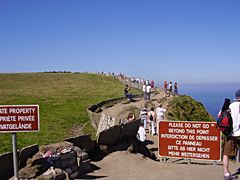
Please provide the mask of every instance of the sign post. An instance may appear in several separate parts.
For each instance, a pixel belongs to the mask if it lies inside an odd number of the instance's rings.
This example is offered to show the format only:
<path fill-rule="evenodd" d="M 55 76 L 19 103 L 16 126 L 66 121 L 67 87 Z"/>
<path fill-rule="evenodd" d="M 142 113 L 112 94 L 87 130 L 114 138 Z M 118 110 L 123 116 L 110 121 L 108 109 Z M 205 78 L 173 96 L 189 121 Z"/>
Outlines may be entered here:
<path fill-rule="evenodd" d="M 18 163 L 17 148 L 17 135 L 16 133 L 12 133 L 12 142 L 13 156 L 13 162 L 14 172 L 14 176 L 17 180 L 19 178 L 18 175 Z"/>
<path fill-rule="evenodd" d="M 216 127 L 216 122 L 206 122 L 172 121 L 160 121 L 159 124 L 159 156 L 166 157 L 180 158 L 191 159 L 208 160 L 215 161 L 220 161 L 221 157 L 221 145 L 220 131 Z"/>
<path fill-rule="evenodd" d="M 37 132 L 40 130 L 39 113 L 39 106 L 37 105 L 0 105 L 0 133 L 12 133 L 12 141 L 13 157 L 14 175 L 15 179 L 18 179 L 18 164 L 17 145 L 17 132 Z"/>

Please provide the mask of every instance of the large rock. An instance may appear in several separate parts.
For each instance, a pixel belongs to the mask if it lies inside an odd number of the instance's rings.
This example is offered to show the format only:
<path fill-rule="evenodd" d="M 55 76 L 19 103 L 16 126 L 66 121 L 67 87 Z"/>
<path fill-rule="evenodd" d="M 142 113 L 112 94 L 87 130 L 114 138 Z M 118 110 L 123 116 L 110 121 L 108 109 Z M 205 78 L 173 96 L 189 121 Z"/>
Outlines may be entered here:
<path fill-rule="evenodd" d="M 113 116 L 111 116 L 103 114 L 102 115 L 100 119 L 100 121 L 98 127 L 97 134 L 98 134 L 103 131 L 109 129 L 109 128 L 114 126 L 115 124 L 116 118 Z"/>
<path fill-rule="evenodd" d="M 100 103 L 93 105 L 87 109 L 87 113 L 93 127 L 97 130 L 100 122 L 100 117 L 101 119 L 102 113 L 101 115 L 102 110 L 112 106 L 117 103 L 121 102 L 124 98 L 122 97 L 120 98 L 116 98 L 100 102 Z"/>
<path fill-rule="evenodd" d="M 117 143 L 118 141 L 121 129 L 121 125 L 118 125 L 114 126 L 110 128 L 99 133 L 98 137 L 97 142 L 99 145 L 113 145 Z"/>
<path fill-rule="evenodd" d="M 136 137 L 137 132 L 139 127 L 140 121 L 140 119 L 136 120 L 135 120 L 125 124 L 121 126 L 121 130 L 119 138 L 119 140 L 121 140 L 125 137 L 132 137 L 130 138 Z"/>
<path fill-rule="evenodd" d="M 26 163 L 28 159 L 28 158 L 32 158 L 39 150 L 39 146 L 37 145 L 30 145 L 32 146 L 25 147 L 21 149 L 19 156 L 19 167 L 22 168 L 28 164 Z"/>
<path fill-rule="evenodd" d="M 45 172 L 50 168 L 50 164 L 44 159 L 40 153 L 38 153 L 31 158 L 27 160 L 27 165 L 19 171 L 19 178 L 26 179 L 31 179 L 36 177 L 39 176 Z"/>
<path fill-rule="evenodd" d="M 73 145 L 78 147 L 82 149 L 83 150 L 88 153 L 92 151 L 95 147 L 96 146 L 96 142 L 91 140 L 91 139 L 90 135 L 80 135 L 82 136 L 72 137 L 68 138 L 63 141 L 66 141 L 72 143 Z"/>
<path fill-rule="evenodd" d="M 73 145 L 73 143 L 69 142 L 62 142 L 58 143 L 47 145 L 40 146 L 39 151 L 40 149 L 40 152 L 44 154 L 49 150 L 53 153 L 55 153 L 60 150 L 64 149 L 68 149 L 72 147 Z"/>
<path fill-rule="evenodd" d="M 8 179 L 8 177 L 9 177 L 13 176 L 14 172 L 13 165 L 13 154 L 12 152 L 9 152 L 5 153 L 1 155 L 0 156 L 0 162 L 1 166 L 0 171 L 0 177 L 6 179 L 4 178 Z"/>
<path fill-rule="evenodd" d="M 42 146 L 40 147 L 40 151 L 31 158 L 30 157 L 27 161 L 27 165 L 19 171 L 19 177 L 23 179 L 35 179 L 38 177 L 44 179 L 58 179 L 65 176 L 63 172 L 57 173 L 56 173 L 55 169 L 60 169 L 64 171 L 69 178 L 75 178 L 78 174 L 79 169 L 78 168 L 77 153 L 80 153 L 81 149 L 75 146 L 73 146 L 73 144 L 69 142 L 60 142 L 62 143 L 58 143 Z M 83 158 L 84 154 L 79 154 L 83 160 Z M 84 158 L 87 159 L 87 157 Z"/>

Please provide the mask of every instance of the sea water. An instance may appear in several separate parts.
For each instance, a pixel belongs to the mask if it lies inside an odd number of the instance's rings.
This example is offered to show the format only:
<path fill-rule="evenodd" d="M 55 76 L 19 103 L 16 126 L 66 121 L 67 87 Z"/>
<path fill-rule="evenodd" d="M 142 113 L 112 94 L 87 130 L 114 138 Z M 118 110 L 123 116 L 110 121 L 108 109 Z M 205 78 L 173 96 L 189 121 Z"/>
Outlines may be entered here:
<path fill-rule="evenodd" d="M 220 83 L 218 84 L 184 84 L 179 86 L 179 94 L 184 94 L 190 96 L 203 104 L 208 112 L 213 115 L 214 118 L 216 118 L 218 113 L 222 106 L 224 102 L 224 99 L 227 98 L 231 99 L 231 101 L 234 101 L 235 93 L 237 89 L 240 89 L 240 83 Z"/>

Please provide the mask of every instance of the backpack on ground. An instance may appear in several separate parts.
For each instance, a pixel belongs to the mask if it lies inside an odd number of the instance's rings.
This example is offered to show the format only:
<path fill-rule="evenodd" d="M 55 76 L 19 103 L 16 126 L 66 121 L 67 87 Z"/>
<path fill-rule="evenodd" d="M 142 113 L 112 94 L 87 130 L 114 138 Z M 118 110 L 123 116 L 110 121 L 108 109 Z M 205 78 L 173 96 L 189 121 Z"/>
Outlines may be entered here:
<path fill-rule="evenodd" d="M 232 118 L 230 112 L 230 110 L 228 110 L 221 112 L 221 113 L 218 118 L 217 121 L 217 127 L 221 130 L 224 135 L 228 136 L 232 136 L 233 132 L 233 129 L 232 124 L 233 126 Z"/>

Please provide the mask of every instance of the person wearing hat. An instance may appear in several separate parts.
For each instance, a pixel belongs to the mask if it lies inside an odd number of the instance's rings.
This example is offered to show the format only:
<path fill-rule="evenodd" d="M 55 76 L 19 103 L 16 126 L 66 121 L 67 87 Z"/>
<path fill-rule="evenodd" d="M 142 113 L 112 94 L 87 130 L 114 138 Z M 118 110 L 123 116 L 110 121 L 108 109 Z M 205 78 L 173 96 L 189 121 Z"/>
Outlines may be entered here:
<path fill-rule="evenodd" d="M 237 147 L 240 146 L 240 89 L 238 89 L 235 94 L 235 101 L 229 105 L 229 110 L 230 108 L 233 124 L 233 137 L 232 135 L 233 142 L 228 147 L 227 151 L 225 152 L 224 153 L 223 159 L 224 175 L 224 180 L 229 180 L 236 179 L 238 174 L 240 174 L 240 168 L 233 174 L 230 173 L 229 168 L 229 156 L 236 156 L 237 152 Z"/>

